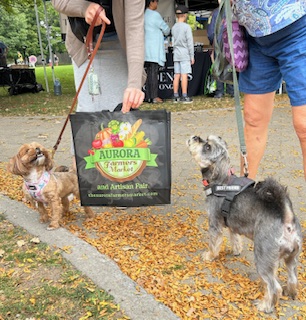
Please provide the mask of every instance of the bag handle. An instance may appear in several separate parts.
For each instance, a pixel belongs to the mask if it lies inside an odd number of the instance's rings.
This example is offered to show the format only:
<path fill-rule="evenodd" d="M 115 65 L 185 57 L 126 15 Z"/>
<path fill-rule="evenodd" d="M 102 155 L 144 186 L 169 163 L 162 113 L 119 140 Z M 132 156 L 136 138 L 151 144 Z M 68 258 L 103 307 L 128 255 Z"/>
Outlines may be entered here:
<path fill-rule="evenodd" d="M 52 160 L 54 157 L 54 155 L 61 141 L 62 137 L 63 134 L 68 122 L 70 115 L 72 112 L 76 104 L 79 94 L 91 65 L 94 58 L 97 52 L 104 34 L 106 27 L 106 26 L 105 22 L 102 23 L 102 27 L 98 39 L 94 48 L 93 47 L 93 30 L 96 22 L 99 16 L 99 15 L 104 9 L 101 5 L 97 10 L 93 20 L 87 33 L 85 43 L 87 48 L 89 61 L 86 69 L 81 81 L 78 89 L 75 95 L 70 109 L 65 121 L 58 138 L 55 145 L 53 146 L 52 155 Z"/>

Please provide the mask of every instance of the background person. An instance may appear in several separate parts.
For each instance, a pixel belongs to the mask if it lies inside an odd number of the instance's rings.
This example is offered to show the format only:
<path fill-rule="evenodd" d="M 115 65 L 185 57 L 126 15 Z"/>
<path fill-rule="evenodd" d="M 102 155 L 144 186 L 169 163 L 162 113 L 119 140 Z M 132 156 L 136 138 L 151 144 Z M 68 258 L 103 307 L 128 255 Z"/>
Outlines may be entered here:
<path fill-rule="evenodd" d="M 164 67 L 166 60 L 166 55 L 164 45 L 164 36 L 168 36 L 170 33 L 170 28 L 159 13 L 156 10 L 158 6 L 158 0 L 146 0 L 146 8 L 144 21 L 145 35 L 145 65 L 147 69 L 147 74 L 146 89 L 148 102 L 153 103 L 159 103 L 163 102 L 161 98 L 158 97 L 158 75 L 159 67 Z"/>
<path fill-rule="evenodd" d="M 171 32 L 173 39 L 173 51 L 174 71 L 173 90 L 174 92 L 172 101 L 175 103 L 179 102 L 186 103 L 192 103 L 192 98 L 188 96 L 188 74 L 192 73 L 191 65 L 195 64 L 194 63 L 194 47 L 192 31 L 190 26 L 186 23 L 188 15 L 188 8 L 183 5 L 178 5 L 175 10 L 177 21 L 173 26 Z M 182 96 L 180 99 L 179 95 L 179 86 L 181 83 Z"/>
<path fill-rule="evenodd" d="M 306 180 L 306 53 L 306 11 L 305 0 L 289 0 L 284 3 L 276 0 L 272 5 L 268 5 L 269 1 L 265 0 L 261 2 L 254 0 L 249 1 L 243 0 L 233 0 L 235 14 L 239 23 L 245 27 L 248 33 L 249 61 L 248 68 L 244 71 L 239 73 L 239 90 L 244 93 L 244 105 L 245 137 L 248 155 L 249 171 L 250 178 L 255 178 L 261 160 L 264 154 L 268 136 L 268 126 L 272 116 L 274 104 L 275 92 L 280 86 L 282 79 L 286 82 L 286 87 L 292 108 L 293 125 L 300 142 L 303 158 L 304 175 Z"/>
<path fill-rule="evenodd" d="M 59 59 L 57 55 L 55 53 L 54 55 L 54 60 L 55 66 L 58 66 L 59 62 Z"/>
<path fill-rule="evenodd" d="M 115 21 L 110 21 L 103 10 L 97 19 L 96 26 L 101 25 L 103 21 L 107 24 L 113 24 L 116 28 L 116 33 L 105 34 L 103 38 L 101 46 L 94 59 L 92 66 L 94 71 L 98 76 L 101 87 L 101 91 L 99 95 L 92 96 L 88 91 L 87 76 L 78 99 L 77 112 L 92 112 L 104 110 L 108 110 L 113 111 L 120 102 L 122 102 L 122 112 L 128 112 L 132 108 L 138 108 L 144 100 L 144 94 L 141 89 L 145 81 L 144 64 L 144 9 L 145 3 L 141 0 L 116 0 L 112 2 L 112 14 Z M 68 23 L 66 38 L 66 47 L 69 54 L 72 58 L 76 88 L 78 88 L 89 61 L 87 51 L 86 45 L 74 35 Z M 52 0 L 52 4 L 56 10 L 70 17 L 83 17 L 89 25 L 93 21 L 96 11 L 100 5 L 96 3 L 83 0 Z"/>

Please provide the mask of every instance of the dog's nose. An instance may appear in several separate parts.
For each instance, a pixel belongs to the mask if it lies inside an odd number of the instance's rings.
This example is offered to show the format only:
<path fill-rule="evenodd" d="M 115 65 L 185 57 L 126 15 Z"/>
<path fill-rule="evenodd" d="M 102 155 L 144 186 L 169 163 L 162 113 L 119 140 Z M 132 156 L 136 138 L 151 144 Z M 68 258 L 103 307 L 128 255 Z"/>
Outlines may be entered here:
<path fill-rule="evenodd" d="M 37 155 L 41 154 L 41 150 L 38 146 L 35 150 L 36 150 L 36 153 Z"/>

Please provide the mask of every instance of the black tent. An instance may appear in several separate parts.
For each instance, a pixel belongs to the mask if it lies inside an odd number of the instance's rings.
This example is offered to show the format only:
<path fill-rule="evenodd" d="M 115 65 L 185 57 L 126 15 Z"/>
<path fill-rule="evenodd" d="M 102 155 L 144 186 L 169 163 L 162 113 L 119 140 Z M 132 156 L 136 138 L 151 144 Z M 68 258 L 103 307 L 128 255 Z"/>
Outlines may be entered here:
<path fill-rule="evenodd" d="M 188 1 L 182 0 L 178 0 L 177 3 L 183 4 L 187 4 L 188 7 L 190 11 L 207 10 L 211 10 L 217 7 L 218 5 L 218 0 L 186 0 Z"/>

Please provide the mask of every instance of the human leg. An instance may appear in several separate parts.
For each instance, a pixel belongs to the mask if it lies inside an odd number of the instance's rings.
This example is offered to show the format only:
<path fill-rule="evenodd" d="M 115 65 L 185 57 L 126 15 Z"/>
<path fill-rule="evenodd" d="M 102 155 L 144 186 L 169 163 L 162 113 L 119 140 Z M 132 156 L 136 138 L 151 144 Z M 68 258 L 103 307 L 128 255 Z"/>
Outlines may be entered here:
<path fill-rule="evenodd" d="M 153 101 L 153 99 L 157 98 L 158 94 L 158 64 L 153 62 L 146 62 L 145 65 L 147 68 L 147 79 L 146 83 L 147 99 L 149 99 L 152 103 Z"/>
<path fill-rule="evenodd" d="M 150 103 L 153 98 L 154 98 L 152 94 L 152 74 L 153 72 L 152 67 L 152 63 L 150 62 L 145 62 L 146 71 L 147 75 L 146 84 L 146 98 Z"/>
<path fill-rule="evenodd" d="M 153 99 L 156 99 L 158 96 L 158 71 L 159 67 L 158 63 L 153 63 L 152 70 L 153 73 L 152 78 L 152 94 L 154 95 Z"/>
<path fill-rule="evenodd" d="M 176 74 L 174 75 L 173 84 L 173 89 L 174 95 L 178 94 L 180 79 L 181 75 L 180 74 Z"/>
<path fill-rule="evenodd" d="M 306 15 L 288 27 L 279 36 L 280 39 L 278 43 L 280 47 L 280 49 L 277 56 L 279 63 L 283 79 L 286 84 L 286 88 L 292 107 L 293 124 L 301 146 L 303 161 L 304 176 L 306 180 L 306 58 L 305 54 L 306 46 Z"/>
<path fill-rule="evenodd" d="M 214 98 L 219 98 L 223 97 L 224 93 L 224 83 L 219 81 L 215 82 L 217 83 L 217 88 L 214 95 Z"/>
<path fill-rule="evenodd" d="M 245 125 L 244 130 L 247 153 L 248 166 L 249 178 L 255 179 L 258 169 L 261 160 L 263 156 L 265 151 L 268 134 L 268 126 L 272 116 L 273 111 L 275 91 L 270 93 L 262 94 L 245 94 L 244 99 L 244 117 Z M 241 170 L 241 174 L 245 173 L 243 172 L 244 167 L 242 162 Z"/>
<path fill-rule="evenodd" d="M 181 80 L 182 96 L 185 97 L 188 95 L 188 74 L 191 74 L 192 71 L 190 61 L 181 61 L 180 66 L 181 64 Z"/>
<path fill-rule="evenodd" d="M 181 74 L 181 83 L 182 91 L 182 95 L 185 96 L 187 95 L 188 81 L 188 74 Z"/>
<path fill-rule="evenodd" d="M 300 142 L 302 153 L 303 158 L 303 162 L 304 176 L 306 181 L 306 105 L 302 105 L 304 106 L 293 107 L 292 110 L 293 119 L 293 123 L 295 130 Z"/>
<path fill-rule="evenodd" d="M 232 84 L 228 84 L 227 82 L 226 87 L 226 93 L 233 97 L 234 97 L 234 86 Z"/>

